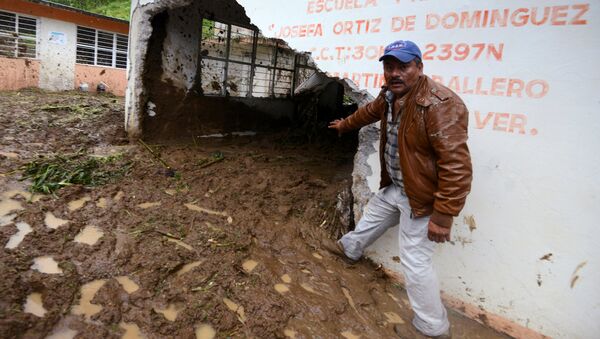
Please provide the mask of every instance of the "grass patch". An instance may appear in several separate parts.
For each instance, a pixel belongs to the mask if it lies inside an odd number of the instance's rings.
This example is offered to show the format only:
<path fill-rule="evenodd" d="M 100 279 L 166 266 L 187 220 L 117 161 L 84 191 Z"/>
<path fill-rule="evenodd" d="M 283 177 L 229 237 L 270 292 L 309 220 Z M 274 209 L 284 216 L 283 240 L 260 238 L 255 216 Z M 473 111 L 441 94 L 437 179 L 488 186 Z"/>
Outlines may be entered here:
<path fill-rule="evenodd" d="M 21 167 L 22 175 L 21 180 L 25 180 L 30 179 L 32 182 L 29 188 L 31 192 L 38 193 L 51 194 L 63 187 L 73 185 L 81 185 L 89 187 L 102 185 L 117 179 L 127 174 L 132 166 L 131 162 L 124 161 L 122 154 L 113 155 L 104 157 L 88 155 L 81 152 L 69 155 L 56 155 L 52 157 L 42 157 L 26 164 Z"/>
<path fill-rule="evenodd" d="M 104 104 L 99 107 L 85 103 L 81 104 L 61 105 L 45 105 L 40 107 L 39 109 L 48 112 L 64 112 L 68 114 L 63 114 L 57 116 L 61 117 L 55 122 L 59 124 L 68 123 L 80 120 L 81 121 L 95 118 L 100 117 L 103 112 L 107 109 Z"/>
<path fill-rule="evenodd" d="M 39 108 L 42 110 L 51 112 L 60 111 L 64 111 L 72 113 L 84 117 L 96 115 L 102 112 L 105 109 L 102 107 L 93 107 L 88 104 L 74 104 L 72 105 L 45 105 Z"/>

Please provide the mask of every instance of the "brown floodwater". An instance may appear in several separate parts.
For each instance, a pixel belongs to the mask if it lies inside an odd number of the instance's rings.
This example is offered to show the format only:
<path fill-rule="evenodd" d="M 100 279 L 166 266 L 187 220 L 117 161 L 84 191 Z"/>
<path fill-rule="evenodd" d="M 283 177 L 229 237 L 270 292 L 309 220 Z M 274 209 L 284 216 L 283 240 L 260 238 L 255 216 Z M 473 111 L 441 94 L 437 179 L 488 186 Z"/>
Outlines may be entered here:
<path fill-rule="evenodd" d="M 20 243 L 24 240 L 25 236 L 33 231 L 30 225 L 24 222 L 17 222 L 16 225 L 18 232 L 11 236 L 9 240 L 5 246 L 5 248 L 9 249 L 13 249 L 18 247 Z"/>
<path fill-rule="evenodd" d="M 44 256 L 33 259 L 34 262 L 30 269 L 36 270 L 42 273 L 49 274 L 62 274 L 63 270 L 59 267 L 57 262 L 50 256 Z"/>
<path fill-rule="evenodd" d="M 81 294 L 80 299 L 78 305 L 73 306 L 72 310 L 72 314 L 77 315 L 83 315 L 88 320 L 90 320 L 92 316 L 100 312 L 103 307 L 99 305 L 94 304 L 90 303 L 98 291 L 106 282 L 106 280 L 95 280 L 85 284 L 81 288 Z"/>
<path fill-rule="evenodd" d="M 157 207 L 161 205 L 161 202 L 147 202 L 139 204 L 136 206 L 142 209 L 148 209 Z"/>
<path fill-rule="evenodd" d="M 134 282 L 130 277 L 126 276 L 120 276 L 115 278 L 123 288 L 128 294 L 131 294 L 139 290 L 139 285 Z"/>
<path fill-rule="evenodd" d="M 38 317 L 44 317 L 47 311 L 44 307 L 42 299 L 42 294 L 36 292 L 29 295 L 24 306 L 24 312 L 32 314 Z"/>
<path fill-rule="evenodd" d="M 255 269 L 258 264 L 258 262 L 250 259 L 245 261 L 244 262 L 242 265 L 243 269 L 248 273 L 250 273 Z"/>
<path fill-rule="evenodd" d="M 121 322 L 119 325 L 125 332 L 121 338 L 122 339 L 143 339 L 144 337 L 140 329 L 137 324 L 133 323 L 131 323 Z"/>
<path fill-rule="evenodd" d="M 178 276 L 180 276 L 191 271 L 195 268 L 201 265 L 203 261 L 194 261 L 194 262 L 186 264 L 175 274 Z"/>
<path fill-rule="evenodd" d="M 104 235 L 104 232 L 100 229 L 98 227 L 89 225 L 84 228 L 80 233 L 75 236 L 74 242 L 80 243 L 92 246 L 96 244 L 99 239 Z"/>
<path fill-rule="evenodd" d="M 206 324 L 201 324 L 196 327 L 195 334 L 196 339 L 212 339 L 216 337 L 216 332 L 214 328 L 210 325 Z"/>
<path fill-rule="evenodd" d="M 168 321 L 174 322 L 176 319 L 178 315 L 184 308 L 175 304 L 169 304 L 166 308 L 162 308 L 154 307 L 154 311 L 158 313 L 163 315 Z"/>
<path fill-rule="evenodd" d="M 91 201 L 91 199 L 89 196 L 85 196 L 81 198 L 76 200 L 70 201 L 67 206 L 68 206 L 69 211 L 73 212 L 83 207 L 87 202 Z"/>
<path fill-rule="evenodd" d="M 62 219 L 57 217 L 51 212 L 46 212 L 44 222 L 47 227 L 53 229 L 57 229 L 62 226 L 66 225 L 69 221 L 69 220 Z"/>

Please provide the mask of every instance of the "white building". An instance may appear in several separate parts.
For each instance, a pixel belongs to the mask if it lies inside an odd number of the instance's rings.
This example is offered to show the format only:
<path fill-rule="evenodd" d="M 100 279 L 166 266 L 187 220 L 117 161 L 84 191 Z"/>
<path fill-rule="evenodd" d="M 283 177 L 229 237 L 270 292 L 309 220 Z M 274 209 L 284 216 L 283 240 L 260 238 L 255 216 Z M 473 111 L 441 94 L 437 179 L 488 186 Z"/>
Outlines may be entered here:
<path fill-rule="evenodd" d="M 55 91 L 76 89 L 81 84 L 87 84 L 90 90 L 95 90 L 100 83 L 104 83 L 109 91 L 117 95 L 124 95 L 127 83 L 126 76 L 129 26 L 127 21 L 98 15 L 46 1 L 36 0 L 0 1 L 0 90 L 15 90 L 27 87 L 37 87 Z"/>

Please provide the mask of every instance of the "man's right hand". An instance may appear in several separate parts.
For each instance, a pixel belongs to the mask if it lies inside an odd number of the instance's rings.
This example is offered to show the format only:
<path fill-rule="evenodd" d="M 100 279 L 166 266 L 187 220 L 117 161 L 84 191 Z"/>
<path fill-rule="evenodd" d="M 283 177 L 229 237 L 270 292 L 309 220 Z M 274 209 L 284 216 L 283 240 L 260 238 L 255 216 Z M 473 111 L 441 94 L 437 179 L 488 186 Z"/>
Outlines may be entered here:
<path fill-rule="evenodd" d="M 330 122 L 328 128 L 337 130 L 339 136 L 340 135 L 342 134 L 341 129 L 341 124 L 343 121 L 343 119 L 337 119 Z"/>
<path fill-rule="evenodd" d="M 447 241 L 450 241 L 451 227 L 443 227 L 430 220 L 429 219 L 428 226 L 428 240 L 439 243 L 443 243 Z"/>

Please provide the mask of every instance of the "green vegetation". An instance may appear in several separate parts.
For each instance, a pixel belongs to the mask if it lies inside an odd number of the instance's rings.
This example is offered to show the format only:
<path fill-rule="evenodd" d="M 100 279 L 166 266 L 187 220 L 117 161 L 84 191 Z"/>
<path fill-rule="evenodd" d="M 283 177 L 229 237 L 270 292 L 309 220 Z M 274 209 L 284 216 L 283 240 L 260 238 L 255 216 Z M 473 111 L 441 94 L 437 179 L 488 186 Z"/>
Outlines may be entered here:
<path fill-rule="evenodd" d="M 355 101 L 349 96 L 345 94 L 344 93 L 343 100 L 343 104 L 346 105 L 350 105 L 355 104 Z"/>
<path fill-rule="evenodd" d="M 213 38 L 215 34 L 214 35 L 215 22 L 207 19 L 203 19 L 202 24 L 202 40 Z"/>
<path fill-rule="evenodd" d="M 60 105 L 61 104 L 47 105 L 40 107 L 41 110 L 49 112 L 59 112 L 53 116 L 59 118 L 49 123 L 49 126 L 58 126 L 75 121 L 82 121 L 90 119 L 94 119 L 100 117 L 102 112 L 106 110 L 105 105 L 94 106 L 87 103 L 81 103 L 83 104 Z"/>
<path fill-rule="evenodd" d="M 29 188 L 30 192 L 50 194 L 63 187 L 71 185 L 97 186 L 105 184 L 126 174 L 129 170 L 132 164 L 122 162 L 122 155 L 115 155 L 104 157 L 87 155 L 80 152 L 79 153 L 68 155 L 56 155 L 53 157 L 42 157 L 26 164 L 19 169 L 22 171 L 22 180 L 30 179 L 32 182 Z"/>
<path fill-rule="evenodd" d="M 72 113 L 81 116 L 82 118 L 96 115 L 100 113 L 104 110 L 103 107 L 92 107 L 90 104 L 84 103 L 83 104 L 61 105 L 45 105 L 39 108 L 42 110 L 51 112 L 56 111 L 63 111 Z"/>
<path fill-rule="evenodd" d="M 102 5 L 100 5 L 91 10 L 91 11 L 95 13 L 126 20 L 130 20 L 130 10 L 131 0 L 114 0 Z"/>
<path fill-rule="evenodd" d="M 52 0 L 52 2 L 59 3 L 94 13 L 108 16 L 126 20 L 129 20 L 130 14 L 130 10 L 131 0 Z"/>

